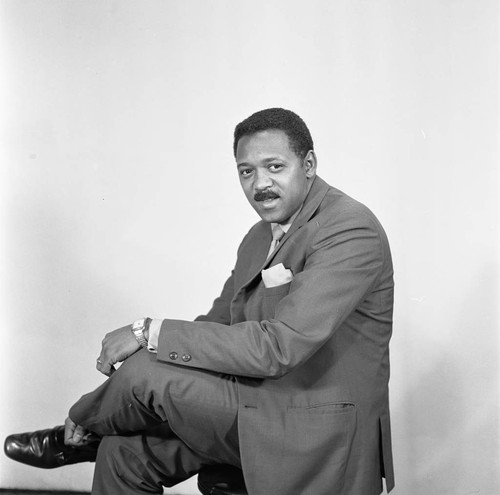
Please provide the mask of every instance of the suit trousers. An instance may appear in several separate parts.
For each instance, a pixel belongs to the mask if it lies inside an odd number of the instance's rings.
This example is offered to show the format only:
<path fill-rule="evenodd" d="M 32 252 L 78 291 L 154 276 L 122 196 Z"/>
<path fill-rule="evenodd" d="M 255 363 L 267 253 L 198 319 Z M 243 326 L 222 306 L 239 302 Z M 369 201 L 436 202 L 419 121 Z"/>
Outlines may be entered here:
<path fill-rule="evenodd" d="M 241 467 L 237 429 L 238 409 L 238 388 L 234 377 L 197 369 L 177 366 L 157 360 L 156 355 L 141 349 L 125 361 L 113 375 L 94 391 L 85 395 L 70 409 L 69 416 L 75 423 L 102 437 L 97 457 L 92 491 L 94 495 L 115 494 L 162 493 L 162 486 L 172 486 L 190 477 L 200 470 L 202 466 L 217 463 L 226 463 Z"/>

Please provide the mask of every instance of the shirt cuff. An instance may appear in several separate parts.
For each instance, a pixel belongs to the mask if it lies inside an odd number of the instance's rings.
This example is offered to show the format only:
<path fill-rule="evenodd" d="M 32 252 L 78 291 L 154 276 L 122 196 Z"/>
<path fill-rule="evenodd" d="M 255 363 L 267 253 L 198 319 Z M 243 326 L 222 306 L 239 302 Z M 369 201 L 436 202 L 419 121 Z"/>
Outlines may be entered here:
<path fill-rule="evenodd" d="M 163 320 L 161 319 L 152 319 L 149 326 L 148 350 L 153 353 L 157 353 L 159 336 L 160 331 Z"/>

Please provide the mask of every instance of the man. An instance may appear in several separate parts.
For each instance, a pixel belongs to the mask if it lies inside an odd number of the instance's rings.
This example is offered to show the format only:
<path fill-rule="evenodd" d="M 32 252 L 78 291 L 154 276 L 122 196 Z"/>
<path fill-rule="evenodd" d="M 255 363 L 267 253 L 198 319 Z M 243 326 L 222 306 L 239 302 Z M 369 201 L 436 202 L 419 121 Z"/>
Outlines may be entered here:
<path fill-rule="evenodd" d="M 6 453 L 17 460 L 45 468 L 92 458 L 93 447 L 89 435 L 100 437 L 92 493 L 161 493 L 162 485 L 171 486 L 195 473 L 205 464 L 226 463 L 242 468 L 249 494 L 371 495 L 381 493 L 383 476 L 390 491 L 393 483 L 388 399 L 389 357 L 388 346 L 392 330 L 393 274 L 389 245 L 381 225 L 368 209 L 316 176 L 316 159 L 312 138 L 303 120 L 291 111 L 275 108 L 255 113 L 235 127 L 234 149 L 240 181 L 245 195 L 262 220 L 251 228 L 239 247 L 236 265 L 210 312 L 194 321 L 143 319 L 106 335 L 96 367 L 110 378 L 96 390 L 82 397 L 70 410 L 64 434 L 67 447 L 62 446 L 62 428 L 12 436 L 6 440 Z M 115 373 L 113 365 L 122 360 L 123 364 Z"/>

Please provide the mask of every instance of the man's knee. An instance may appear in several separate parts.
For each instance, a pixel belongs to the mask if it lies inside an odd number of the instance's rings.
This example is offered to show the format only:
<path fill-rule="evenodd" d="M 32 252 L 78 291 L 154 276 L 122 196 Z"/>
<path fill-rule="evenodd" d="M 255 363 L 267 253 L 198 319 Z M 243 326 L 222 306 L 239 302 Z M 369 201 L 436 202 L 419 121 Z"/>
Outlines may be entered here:
<path fill-rule="evenodd" d="M 127 401 L 140 400 L 149 395 L 150 390 L 154 390 L 159 385 L 159 381 L 155 379 L 157 365 L 155 355 L 150 353 L 146 349 L 142 349 L 125 360 L 117 370 L 108 380 L 106 394 L 117 397 Z"/>
<path fill-rule="evenodd" d="M 129 384 L 132 386 L 139 381 L 143 381 L 149 374 L 148 369 L 155 365 L 156 358 L 155 355 L 149 352 L 145 349 L 142 349 L 137 352 L 125 360 L 112 376 L 112 380 L 121 381 L 124 385 Z"/>
<path fill-rule="evenodd" d="M 100 386 L 92 392 L 81 397 L 70 409 L 69 416 L 75 423 L 82 426 L 99 435 L 109 435 L 142 430 L 150 424 L 135 424 L 139 421 L 140 411 L 144 412 L 147 408 L 146 404 L 150 403 L 154 380 L 155 357 L 150 355 L 148 350 L 140 351 L 129 357 L 115 373 Z M 155 420 L 162 422 L 166 420 L 161 407 L 157 411 L 150 411 L 149 417 L 154 416 Z M 121 419 L 123 424 L 117 424 Z"/>

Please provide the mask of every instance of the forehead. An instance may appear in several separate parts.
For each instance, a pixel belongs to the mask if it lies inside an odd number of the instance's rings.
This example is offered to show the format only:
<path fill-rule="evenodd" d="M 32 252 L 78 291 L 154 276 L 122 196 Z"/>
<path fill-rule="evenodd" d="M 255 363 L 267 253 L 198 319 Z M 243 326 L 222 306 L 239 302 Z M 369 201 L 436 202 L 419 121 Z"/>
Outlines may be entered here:
<path fill-rule="evenodd" d="M 296 156 L 290 145 L 288 137 L 284 131 L 275 129 L 271 129 L 244 136 L 238 141 L 236 156 L 237 163 L 268 158 L 273 156 L 291 159 Z"/>

